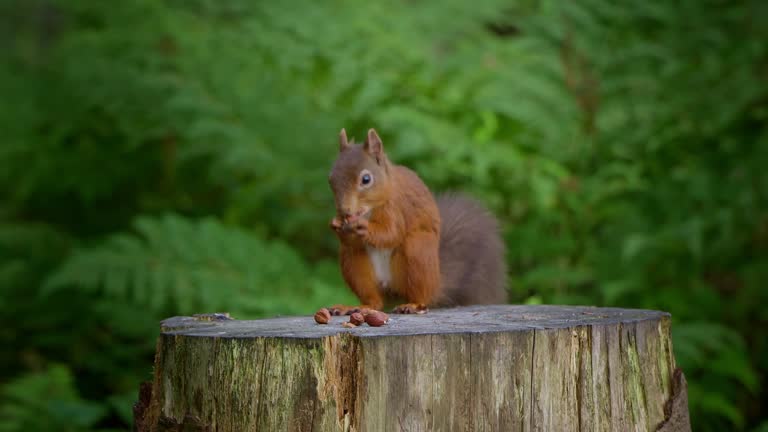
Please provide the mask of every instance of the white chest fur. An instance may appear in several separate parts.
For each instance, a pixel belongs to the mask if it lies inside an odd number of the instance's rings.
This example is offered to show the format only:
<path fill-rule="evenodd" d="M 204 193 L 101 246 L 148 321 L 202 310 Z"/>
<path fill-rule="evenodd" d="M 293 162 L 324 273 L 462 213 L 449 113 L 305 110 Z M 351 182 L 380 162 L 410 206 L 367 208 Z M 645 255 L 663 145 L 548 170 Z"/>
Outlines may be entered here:
<path fill-rule="evenodd" d="M 367 251 L 370 261 L 371 261 L 376 278 L 380 286 L 385 287 L 389 285 L 391 281 L 391 273 L 390 264 L 392 252 L 392 249 L 378 249 L 368 246 Z"/>

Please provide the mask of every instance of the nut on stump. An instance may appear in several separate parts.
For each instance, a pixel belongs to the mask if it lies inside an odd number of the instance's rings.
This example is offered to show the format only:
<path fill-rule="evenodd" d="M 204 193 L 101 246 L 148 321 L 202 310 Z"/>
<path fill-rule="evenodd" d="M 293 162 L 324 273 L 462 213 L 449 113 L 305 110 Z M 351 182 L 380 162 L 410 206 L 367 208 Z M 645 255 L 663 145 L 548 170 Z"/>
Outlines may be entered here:
<path fill-rule="evenodd" d="M 330 321 L 331 317 L 331 315 L 327 308 L 322 308 L 315 313 L 314 317 L 315 321 L 319 324 L 326 324 Z"/>
<path fill-rule="evenodd" d="M 388 322 L 389 318 L 387 314 L 379 311 L 372 311 L 365 315 L 365 321 L 369 326 L 376 327 L 383 326 Z"/>
<path fill-rule="evenodd" d="M 351 314 L 350 317 L 349 322 L 355 325 L 356 326 L 362 325 L 365 321 L 365 319 L 362 313 L 358 312 Z"/>

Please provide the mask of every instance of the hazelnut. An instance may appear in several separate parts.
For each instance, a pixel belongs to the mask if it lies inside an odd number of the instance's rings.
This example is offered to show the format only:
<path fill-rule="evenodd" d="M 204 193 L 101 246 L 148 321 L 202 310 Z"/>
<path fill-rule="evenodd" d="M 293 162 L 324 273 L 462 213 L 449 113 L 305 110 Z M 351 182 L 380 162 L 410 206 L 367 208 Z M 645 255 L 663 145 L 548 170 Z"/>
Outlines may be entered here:
<path fill-rule="evenodd" d="M 326 324 L 330 321 L 331 315 L 327 308 L 322 308 L 315 313 L 314 317 L 315 321 L 319 324 Z"/>
<path fill-rule="evenodd" d="M 365 322 L 365 319 L 362 313 L 358 312 L 356 312 L 350 315 L 350 317 L 349 322 L 355 325 L 355 326 L 359 326 Z"/>
<path fill-rule="evenodd" d="M 372 311 L 365 315 L 365 322 L 370 326 L 374 327 L 378 327 L 384 325 L 388 322 L 389 318 L 387 314 L 379 311 Z"/>
<path fill-rule="evenodd" d="M 343 325 L 342 326 L 346 328 L 355 328 L 358 326 L 351 322 L 345 322 L 341 324 Z"/>

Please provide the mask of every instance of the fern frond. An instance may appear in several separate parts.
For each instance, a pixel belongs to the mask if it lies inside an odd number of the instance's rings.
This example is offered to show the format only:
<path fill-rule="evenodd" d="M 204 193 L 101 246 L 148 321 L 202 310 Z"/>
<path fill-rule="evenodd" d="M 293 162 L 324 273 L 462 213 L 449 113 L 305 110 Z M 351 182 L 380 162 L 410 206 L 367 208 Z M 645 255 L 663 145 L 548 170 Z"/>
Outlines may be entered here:
<path fill-rule="evenodd" d="M 52 365 L 44 371 L 22 375 L 0 387 L 0 432 L 16 432 L 52 430 L 64 430 L 76 432 L 84 432 L 88 430 L 107 414 L 107 407 L 99 403 L 83 400 L 78 394 L 71 371 L 63 365 Z"/>
<path fill-rule="evenodd" d="M 155 311 L 173 311 L 186 314 L 208 311 L 228 311 L 247 316 L 256 316 L 272 313 L 293 313 L 305 310 L 312 293 L 309 288 L 313 277 L 311 270 L 289 246 L 276 241 L 268 242 L 240 228 L 226 226 L 212 219 L 190 220 L 177 215 L 166 215 L 158 218 L 140 217 L 134 225 L 135 233 L 114 235 L 99 246 L 78 250 L 46 282 L 44 292 L 48 293 L 73 286 L 116 299 L 121 299 L 145 306 Z"/>

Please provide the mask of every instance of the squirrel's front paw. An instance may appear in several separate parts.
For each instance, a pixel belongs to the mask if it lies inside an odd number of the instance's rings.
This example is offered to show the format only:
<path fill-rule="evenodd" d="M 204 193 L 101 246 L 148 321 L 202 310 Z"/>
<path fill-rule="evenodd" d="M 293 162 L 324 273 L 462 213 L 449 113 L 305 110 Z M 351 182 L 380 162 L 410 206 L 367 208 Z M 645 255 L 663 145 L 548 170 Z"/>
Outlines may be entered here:
<path fill-rule="evenodd" d="M 340 231 L 342 229 L 343 225 L 342 220 L 337 216 L 330 221 L 329 226 L 332 229 L 336 231 Z"/>
<path fill-rule="evenodd" d="M 363 239 L 366 239 L 369 233 L 368 226 L 368 221 L 364 219 L 360 219 L 362 220 L 359 220 L 354 228 L 354 232 Z"/>

